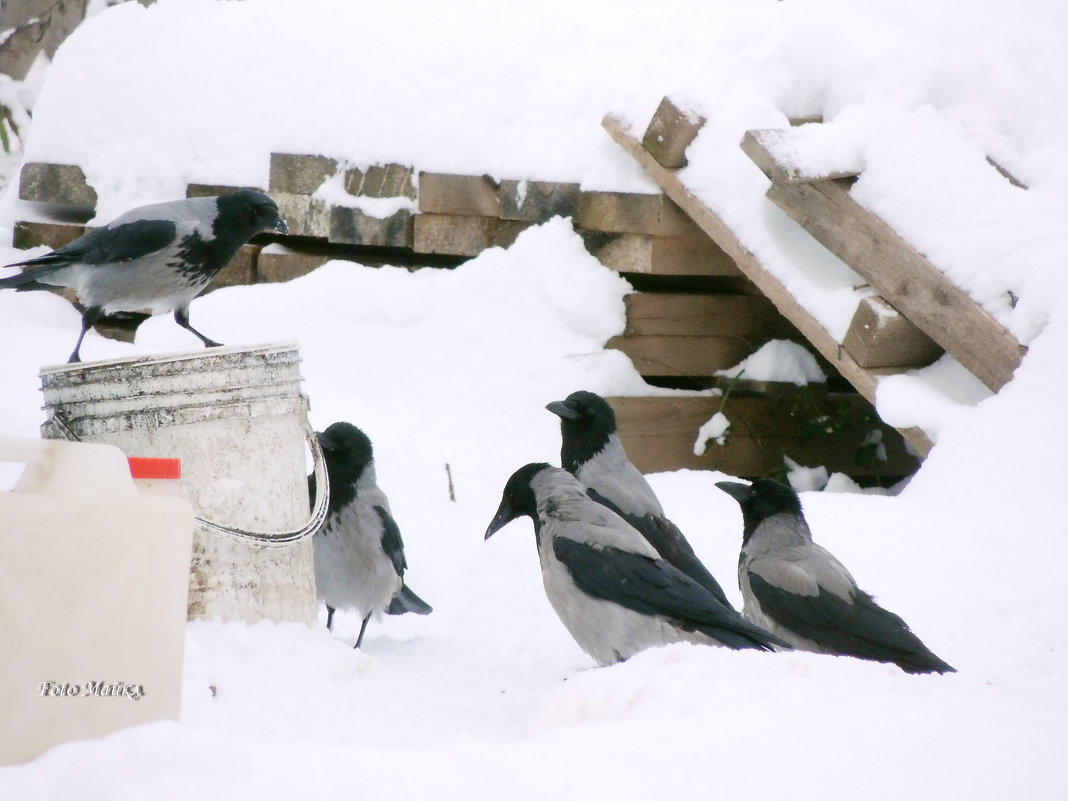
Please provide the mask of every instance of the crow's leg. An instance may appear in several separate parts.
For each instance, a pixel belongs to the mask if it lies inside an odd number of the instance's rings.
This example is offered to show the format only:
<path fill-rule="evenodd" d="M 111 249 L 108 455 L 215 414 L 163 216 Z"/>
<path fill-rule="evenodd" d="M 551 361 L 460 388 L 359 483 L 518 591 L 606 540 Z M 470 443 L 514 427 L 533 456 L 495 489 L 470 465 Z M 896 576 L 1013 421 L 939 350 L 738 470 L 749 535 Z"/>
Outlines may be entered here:
<path fill-rule="evenodd" d="M 175 309 L 173 317 L 177 324 L 195 335 L 203 342 L 206 347 L 220 347 L 221 343 L 212 340 L 193 328 L 189 321 L 189 311 L 188 306 Z"/>
<path fill-rule="evenodd" d="M 76 363 L 81 361 L 80 354 L 80 348 L 87 332 L 98 320 L 101 317 L 103 310 L 101 306 L 93 306 L 86 309 L 82 315 L 82 328 L 74 349 L 69 358 L 67 363 Z"/>
<path fill-rule="evenodd" d="M 371 615 L 370 611 L 364 618 L 362 622 L 360 631 L 354 648 L 357 649 L 361 647 L 363 637 L 369 621 Z"/>
<path fill-rule="evenodd" d="M 332 620 L 334 615 L 335 609 L 328 604 L 327 603 L 326 608 L 328 614 L 326 623 L 328 630 L 332 630 Z"/>

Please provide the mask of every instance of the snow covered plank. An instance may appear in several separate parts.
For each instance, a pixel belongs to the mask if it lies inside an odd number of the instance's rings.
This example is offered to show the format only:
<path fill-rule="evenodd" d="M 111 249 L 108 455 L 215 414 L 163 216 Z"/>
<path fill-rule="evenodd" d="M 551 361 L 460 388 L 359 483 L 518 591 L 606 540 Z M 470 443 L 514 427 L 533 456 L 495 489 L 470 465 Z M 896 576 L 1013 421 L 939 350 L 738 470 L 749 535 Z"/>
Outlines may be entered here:
<path fill-rule="evenodd" d="M 771 397 L 731 396 L 725 400 L 715 396 L 611 397 L 607 399 L 615 411 L 620 438 L 631 460 L 644 473 L 681 469 L 714 469 L 745 478 L 761 477 L 782 469 L 784 455 L 805 466 L 824 466 L 831 472 L 842 472 L 858 480 L 880 478 L 889 483 L 914 473 L 919 461 L 909 454 L 899 433 L 878 421 L 869 405 L 856 395 L 824 396 L 813 405 L 799 400 L 800 387 L 794 393 Z M 700 427 L 721 410 L 732 424 L 723 444 L 707 443 L 703 455 L 695 454 L 694 447 Z M 884 460 L 879 460 L 879 445 L 872 441 L 881 439 Z"/>
<path fill-rule="evenodd" d="M 695 227 L 694 231 L 678 236 L 652 236 L 644 234 L 617 234 L 607 235 L 602 232 L 581 232 L 588 250 L 604 265 L 619 272 L 671 276 L 713 276 L 738 277 L 742 275 L 735 263 L 716 243 Z"/>
<path fill-rule="evenodd" d="M 413 167 L 394 163 L 372 165 L 365 168 L 351 168 L 346 171 L 344 177 L 344 188 L 350 195 L 378 198 L 406 197 L 414 200 L 417 196 Z"/>
<path fill-rule="evenodd" d="M 747 131 L 740 145 L 742 150 L 773 182 L 796 183 L 853 178 L 858 174 L 854 171 L 841 171 L 819 174 L 808 173 L 797 166 L 786 162 L 774 155 L 776 146 L 788 135 L 786 131 L 764 129 Z"/>
<path fill-rule="evenodd" d="M 687 163 L 685 150 L 696 137 L 706 120 L 698 114 L 685 110 L 668 97 L 664 97 L 656 110 L 644 135 L 642 142 L 643 146 L 662 166 L 673 169 L 684 167 Z"/>
<path fill-rule="evenodd" d="M 762 169 L 772 162 L 768 175 L 774 180 L 766 195 L 821 243 L 867 280 L 895 308 L 995 392 L 1009 381 L 1027 350 L 999 322 L 879 218 L 856 202 L 842 180 L 796 181 L 776 180 L 775 176 L 790 172 L 790 165 L 781 163 L 760 132 L 747 133 L 743 148 Z"/>
<path fill-rule="evenodd" d="M 874 405 L 878 376 L 858 364 L 823 327 L 758 260 L 738 239 L 732 231 L 684 185 L 675 173 L 659 164 L 617 118 L 608 114 L 601 123 L 616 142 L 634 158 L 645 171 L 684 212 L 735 262 L 738 267 L 839 373 L 870 402 Z M 903 429 L 902 434 L 920 454 L 926 455 L 932 446 L 930 440 L 920 429 Z"/>
<path fill-rule="evenodd" d="M 372 216 L 357 208 L 336 206 L 329 209 L 330 216 L 328 237 L 331 242 L 349 244 L 406 248 L 412 247 L 413 239 L 412 213 L 407 209 L 401 209 L 388 216 L 380 218 Z"/>
<path fill-rule="evenodd" d="M 943 349 L 881 297 L 873 296 L 864 299 L 859 303 L 847 333 L 843 340 L 843 346 L 862 367 L 869 368 L 903 367 L 910 368 L 926 366 L 934 361 L 943 353 Z"/>
<path fill-rule="evenodd" d="M 762 296 L 748 295 L 636 292 L 625 297 L 627 323 L 625 331 L 626 335 L 663 336 L 725 336 L 741 338 L 759 337 L 764 338 L 799 336 L 789 323 L 778 314 L 771 302 Z"/>

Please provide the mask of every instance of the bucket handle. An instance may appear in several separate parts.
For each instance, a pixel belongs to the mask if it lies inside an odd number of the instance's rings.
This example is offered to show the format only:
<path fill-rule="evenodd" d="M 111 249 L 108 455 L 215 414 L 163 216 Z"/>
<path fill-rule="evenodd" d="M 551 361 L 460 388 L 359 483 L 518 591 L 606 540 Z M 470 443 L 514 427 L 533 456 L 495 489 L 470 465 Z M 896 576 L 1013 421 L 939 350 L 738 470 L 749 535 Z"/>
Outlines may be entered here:
<path fill-rule="evenodd" d="M 268 547 L 289 545 L 312 535 L 322 526 L 327 514 L 329 494 L 329 479 L 325 464 L 325 459 L 317 437 L 309 422 L 305 416 L 303 423 L 305 434 L 312 456 L 316 490 L 311 516 L 301 528 L 295 531 L 279 531 L 257 532 L 217 523 L 195 515 L 195 520 L 206 529 L 214 533 Z M 81 441 L 80 437 L 70 428 L 61 412 L 53 411 L 50 423 L 69 441 Z"/>

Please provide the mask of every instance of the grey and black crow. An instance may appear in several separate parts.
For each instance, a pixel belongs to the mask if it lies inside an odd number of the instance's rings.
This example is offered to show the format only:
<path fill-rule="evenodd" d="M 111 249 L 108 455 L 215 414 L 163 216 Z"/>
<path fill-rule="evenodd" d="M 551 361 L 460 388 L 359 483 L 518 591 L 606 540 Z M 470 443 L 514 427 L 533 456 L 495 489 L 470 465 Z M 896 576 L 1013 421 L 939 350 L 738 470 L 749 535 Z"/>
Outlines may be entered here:
<path fill-rule="evenodd" d="M 720 585 L 696 555 L 691 545 L 676 525 L 665 516 L 662 506 L 645 477 L 629 460 L 617 433 L 616 418 L 611 406 L 600 396 L 590 391 L 575 391 L 564 400 L 550 403 L 545 407 L 561 418 L 561 465 L 579 480 L 591 498 L 613 510 L 639 531 L 663 558 L 704 586 L 724 605 L 731 606 Z"/>
<path fill-rule="evenodd" d="M 677 642 L 768 650 L 787 644 L 742 618 L 690 577 L 659 557 L 655 549 L 631 526 L 613 511 L 589 498 L 581 484 L 569 472 L 540 462 L 519 468 L 508 480 L 498 509 L 484 536 L 488 538 L 518 516 L 529 516 L 533 521 L 546 594 L 555 611 L 580 647 L 602 666 L 620 662 L 647 648 Z"/>
<path fill-rule="evenodd" d="M 719 482 L 716 486 L 739 501 L 743 516 L 743 540 L 738 568 L 739 584 L 744 600 L 743 613 L 751 621 L 789 642 L 796 649 L 853 657 L 895 664 L 908 673 L 955 672 L 954 668 L 932 653 L 898 616 L 877 605 L 872 596 L 860 589 L 851 574 L 829 551 L 814 543 L 797 494 L 791 487 L 771 479 L 758 479 L 750 485 L 734 482 Z"/>
<path fill-rule="evenodd" d="M 263 231 L 289 232 L 274 200 L 253 189 L 240 189 L 222 196 L 179 200 L 139 207 L 47 254 L 6 266 L 24 268 L 21 273 L 0 279 L 0 287 L 27 290 L 49 287 L 68 287 L 74 289 L 83 308 L 81 332 L 68 362 L 80 362 L 80 347 L 88 329 L 104 314 L 147 311 L 152 314 L 172 311 L 177 324 L 193 333 L 208 347 L 220 345 L 189 325 L 189 304 L 252 236 Z"/>
<path fill-rule="evenodd" d="M 428 615 L 433 609 L 404 584 L 403 575 L 407 567 L 401 533 L 391 513 L 387 497 L 377 485 L 371 440 L 358 428 L 348 422 L 337 422 L 316 435 L 324 455 L 329 485 L 328 511 L 323 524 L 313 536 L 314 566 L 318 597 L 327 604 L 327 627 L 331 628 L 335 610 L 355 608 L 363 618 L 355 647 L 359 649 L 371 615 L 412 613 Z M 308 479 L 310 494 L 315 497 L 314 472 Z"/>

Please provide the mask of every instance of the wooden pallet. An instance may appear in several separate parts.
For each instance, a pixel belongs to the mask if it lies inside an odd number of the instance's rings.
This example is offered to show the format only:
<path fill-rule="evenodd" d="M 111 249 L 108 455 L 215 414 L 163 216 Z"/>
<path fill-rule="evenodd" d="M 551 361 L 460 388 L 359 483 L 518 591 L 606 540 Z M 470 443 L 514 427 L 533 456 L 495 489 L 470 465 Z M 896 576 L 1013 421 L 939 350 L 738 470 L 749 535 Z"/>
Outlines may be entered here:
<path fill-rule="evenodd" d="M 675 171 L 660 164 L 618 119 L 610 115 L 605 117 L 602 124 L 615 141 L 623 147 L 664 191 L 718 246 L 732 258 L 738 267 L 797 329 L 828 363 L 852 385 L 873 406 L 880 373 L 873 369 L 862 366 L 784 286 L 741 242 L 731 229 L 680 180 Z M 899 432 L 919 455 L 925 456 L 933 445 L 922 429 L 908 428 Z"/>

